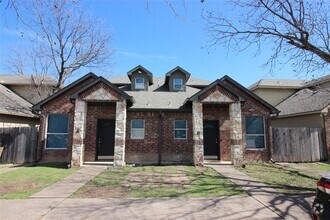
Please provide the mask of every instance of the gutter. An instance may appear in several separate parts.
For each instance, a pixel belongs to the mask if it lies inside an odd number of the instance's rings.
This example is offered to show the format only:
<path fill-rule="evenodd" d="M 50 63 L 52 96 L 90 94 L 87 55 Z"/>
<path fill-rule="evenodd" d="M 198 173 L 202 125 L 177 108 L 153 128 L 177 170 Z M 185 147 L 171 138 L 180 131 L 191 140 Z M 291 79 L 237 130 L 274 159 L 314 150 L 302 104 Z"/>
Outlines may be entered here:
<path fill-rule="evenodd" d="M 158 145 L 158 165 L 161 165 L 162 155 L 162 149 L 163 145 L 162 147 L 163 139 L 163 131 L 162 133 L 163 127 L 163 112 L 161 111 L 159 111 L 159 128 L 158 126 L 159 131 L 158 134 L 159 132 Z"/>

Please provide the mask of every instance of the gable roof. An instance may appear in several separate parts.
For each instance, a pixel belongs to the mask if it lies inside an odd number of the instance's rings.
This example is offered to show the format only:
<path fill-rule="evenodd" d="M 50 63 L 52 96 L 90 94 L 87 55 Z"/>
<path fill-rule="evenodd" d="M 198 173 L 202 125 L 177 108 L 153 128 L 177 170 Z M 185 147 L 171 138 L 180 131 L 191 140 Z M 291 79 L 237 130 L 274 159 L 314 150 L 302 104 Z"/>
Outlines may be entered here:
<path fill-rule="evenodd" d="M 303 80 L 284 79 L 261 79 L 259 80 L 248 87 L 249 90 L 254 90 L 260 88 L 278 88 L 295 89 L 299 89 L 303 87 L 307 81 Z"/>
<path fill-rule="evenodd" d="M 74 93 L 70 95 L 70 99 L 77 99 L 80 93 L 81 93 L 92 87 L 101 82 L 108 86 L 112 89 L 116 91 L 118 93 L 125 99 L 133 103 L 135 102 L 133 97 L 128 95 L 128 94 L 123 91 L 101 76 L 94 81 L 88 84 L 81 88 L 77 91 Z"/>
<path fill-rule="evenodd" d="M 279 113 L 279 110 L 261 98 L 237 82 L 228 76 L 226 75 L 219 80 L 223 81 L 227 80 L 228 81 L 237 87 L 241 90 L 248 94 L 248 95 L 252 97 L 269 109 L 271 110 L 271 113 L 275 114 Z"/>
<path fill-rule="evenodd" d="M 0 84 L 0 104 L 1 102 L 0 109 L 0 114 L 13 115 L 27 117 L 31 117 L 31 118 L 35 117 L 31 110 L 32 104 L 27 101 L 5 86 Z"/>
<path fill-rule="evenodd" d="M 97 79 L 98 77 L 93 73 L 91 72 L 89 73 L 77 80 L 65 87 L 61 89 L 57 92 L 45 99 L 41 101 L 33 106 L 32 105 L 32 109 L 33 111 L 37 110 L 40 110 L 41 106 L 47 103 L 57 97 L 69 90 L 73 87 L 77 85 L 83 81 L 89 78 Z"/>
<path fill-rule="evenodd" d="M 209 85 L 210 83 L 210 81 L 200 79 L 192 77 L 190 77 L 186 83 L 187 86 L 198 87 L 205 87 Z M 113 84 L 119 86 L 128 85 L 132 84 L 131 83 L 127 75 L 124 76 L 111 78 L 106 79 L 109 81 Z M 154 77 L 154 81 L 153 79 L 154 84 L 163 85 L 165 81 L 165 77 Z"/>
<path fill-rule="evenodd" d="M 238 97 L 239 101 L 246 101 L 246 97 L 238 93 L 234 90 L 219 79 L 218 79 L 212 83 L 208 86 L 201 90 L 197 93 L 195 94 L 191 97 L 186 100 L 187 101 L 192 101 L 197 100 L 199 96 L 200 96 L 206 92 L 213 87 L 217 85 L 221 86 L 222 87 L 237 97 Z"/>
<path fill-rule="evenodd" d="M 295 93 L 277 105 L 278 106 L 275 107 L 281 111 L 279 115 L 280 116 L 286 116 L 300 114 L 312 113 L 321 111 L 325 108 L 330 105 L 330 91 L 324 89 L 312 90 L 308 88 L 305 88 Z"/>
<path fill-rule="evenodd" d="M 140 65 L 137 66 L 129 71 L 128 70 L 127 75 L 130 81 L 131 81 L 131 79 L 133 72 L 134 72 L 140 69 L 146 73 L 148 77 L 149 81 L 149 85 L 153 84 L 153 74 L 148 70 L 142 66 Z"/>
<path fill-rule="evenodd" d="M 309 87 L 317 85 L 328 82 L 330 81 L 330 74 L 326 75 L 325 76 L 310 80 L 311 81 L 307 81 L 304 87 Z"/>
<path fill-rule="evenodd" d="M 0 75 L 0 84 L 7 85 L 30 85 L 34 83 L 34 82 L 38 85 L 42 84 L 43 85 L 56 85 L 57 81 L 51 77 L 47 75 L 18 75 L 12 74 L 14 75 Z"/>
<path fill-rule="evenodd" d="M 165 84 L 168 84 L 170 76 L 176 71 L 179 71 L 185 74 L 186 78 L 186 83 L 190 77 L 190 73 L 185 70 L 179 66 L 178 66 L 174 68 L 165 74 Z"/>

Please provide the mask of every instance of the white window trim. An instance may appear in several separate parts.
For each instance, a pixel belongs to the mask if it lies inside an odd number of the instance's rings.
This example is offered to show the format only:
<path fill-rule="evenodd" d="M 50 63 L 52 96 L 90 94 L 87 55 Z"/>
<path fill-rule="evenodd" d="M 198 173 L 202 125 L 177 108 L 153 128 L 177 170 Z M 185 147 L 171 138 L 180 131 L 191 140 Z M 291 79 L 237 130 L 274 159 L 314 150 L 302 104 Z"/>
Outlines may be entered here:
<path fill-rule="evenodd" d="M 64 148 L 48 148 L 47 145 L 47 138 L 48 134 L 64 134 L 62 135 L 66 134 L 68 137 L 68 133 L 48 133 L 48 121 L 49 115 L 53 114 L 59 114 L 68 115 L 68 127 L 69 125 L 69 116 L 70 118 L 69 114 L 65 113 L 51 113 L 49 114 L 48 113 L 45 121 L 45 130 L 44 141 L 45 139 L 44 144 L 44 149 L 47 150 L 67 150 L 68 148 L 68 146 L 67 146 Z"/>
<path fill-rule="evenodd" d="M 188 139 L 188 129 L 187 120 L 183 120 L 177 119 L 179 120 L 174 120 L 173 123 L 174 133 L 173 133 L 175 141 L 176 140 L 184 140 Z M 186 137 L 184 138 L 176 138 L 175 135 L 175 131 L 177 130 L 182 130 L 186 131 Z M 186 128 L 175 128 L 175 121 L 185 121 L 186 125 Z"/>
<path fill-rule="evenodd" d="M 174 78 L 173 81 L 173 90 L 178 91 L 182 90 L 183 88 L 183 80 L 182 79 Z M 178 89 L 175 87 L 176 83 L 175 82 L 176 80 L 180 80 L 181 84 L 179 85 L 181 86 L 180 89 Z"/>
<path fill-rule="evenodd" d="M 263 119 L 264 134 L 247 134 L 245 130 L 245 135 L 246 137 L 249 136 L 264 136 L 264 148 L 248 147 L 246 143 L 246 150 L 265 150 L 267 148 L 266 135 L 265 117 L 262 115 L 246 115 L 245 118 L 245 129 L 246 127 L 246 117 L 253 116 L 251 117 L 256 116 L 261 116 Z M 245 139 L 246 142 L 246 138 Z"/>
<path fill-rule="evenodd" d="M 137 77 L 139 78 L 135 78 L 135 89 L 141 89 L 141 90 L 145 89 L 145 79 L 141 77 Z M 142 79 L 143 81 L 143 83 L 137 83 L 137 79 Z M 137 85 L 142 85 L 142 87 L 137 87 Z"/>
<path fill-rule="evenodd" d="M 145 139 L 145 120 L 143 119 L 132 119 L 131 122 L 131 133 L 130 137 L 131 136 L 130 138 L 134 140 L 141 140 Z M 143 138 L 138 138 L 132 137 L 133 131 L 132 133 L 133 129 L 136 130 L 143 130 Z M 133 120 L 142 120 L 143 122 L 143 128 L 133 128 L 132 123 L 133 125 Z"/>

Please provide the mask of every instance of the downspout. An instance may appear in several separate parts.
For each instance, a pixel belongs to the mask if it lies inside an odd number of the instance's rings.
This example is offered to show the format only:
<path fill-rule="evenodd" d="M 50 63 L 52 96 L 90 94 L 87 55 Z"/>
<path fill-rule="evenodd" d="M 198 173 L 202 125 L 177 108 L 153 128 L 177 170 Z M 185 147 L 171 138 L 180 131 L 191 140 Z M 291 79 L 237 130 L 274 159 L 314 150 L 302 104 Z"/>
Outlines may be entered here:
<path fill-rule="evenodd" d="M 36 152 L 36 156 L 35 163 L 39 162 L 41 159 L 41 155 L 40 158 L 38 154 L 39 144 L 39 137 L 41 137 L 41 140 L 44 136 L 45 126 L 46 121 L 44 120 L 46 120 L 46 116 L 37 112 L 38 111 L 32 110 L 32 114 L 33 113 L 40 117 L 40 115 L 43 119 L 42 121 L 42 125 L 40 125 L 39 130 L 40 134 L 38 135 L 37 136 L 37 141 Z M 40 145 L 41 143 L 40 150 L 44 145 L 45 144 L 41 142 Z"/>
<path fill-rule="evenodd" d="M 330 158 L 327 156 L 329 156 L 328 152 L 329 153 L 327 148 L 328 148 L 327 138 L 326 129 L 326 118 L 325 118 L 327 115 L 327 113 L 321 113 L 323 120 L 323 134 L 324 140 L 323 140 L 325 144 L 325 151 L 327 160 L 329 160 Z"/>
<path fill-rule="evenodd" d="M 162 131 L 163 129 L 163 114 L 161 110 L 159 113 L 159 128 L 158 126 L 159 131 L 158 134 L 159 132 L 158 143 L 158 165 L 161 165 L 162 155 L 162 151 L 163 135 Z"/>

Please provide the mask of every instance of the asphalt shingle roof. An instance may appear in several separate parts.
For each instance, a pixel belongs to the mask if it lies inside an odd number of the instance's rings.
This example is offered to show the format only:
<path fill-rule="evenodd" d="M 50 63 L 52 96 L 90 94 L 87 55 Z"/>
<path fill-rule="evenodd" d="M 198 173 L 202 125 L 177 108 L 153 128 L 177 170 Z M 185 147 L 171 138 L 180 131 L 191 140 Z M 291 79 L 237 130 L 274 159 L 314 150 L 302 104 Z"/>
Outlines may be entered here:
<path fill-rule="evenodd" d="M 0 84 L 7 85 L 29 85 L 33 84 L 32 77 L 31 75 L 0 75 Z M 34 75 L 33 78 L 36 81 L 34 82 L 38 85 L 40 84 L 47 85 L 54 85 L 57 83 L 56 80 L 49 76 L 45 75 Z"/>
<path fill-rule="evenodd" d="M 330 105 L 330 90 L 324 89 L 313 90 L 306 88 L 295 93 L 276 106 L 277 109 L 281 111 L 279 115 L 282 116 L 287 115 L 291 115 L 295 114 L 312 112 L 324 110 L 323 109 Z"/>
<path fill-rule="evenodd" d="M 190 77 L 188 81 L 187 80 L 187 85 L 192 86 L 206 86 L 210 84 L 212 82 L 205 80 L 199 79 L 191 77 Z M 116 84 L 122 84 L 120 85 L 127 84 L 131 84 L 130 80 L 129 80 L 128 76 L 121 76 L 123 77 L 110 78 L 108 79 L 111 83 Z M 165 82 L 165 77 L 154 77 L 153 79 L 153 83 L 156 84 L 164 84 Z"/>
<path fill-rule="evenodd" d="M 296 88 L 298 89 L 303 87 L 306 83 L 306 81 L 305 80 L 301 80 L 283 79 L 263 79 L 259 80 L 247 88 L 250 90 L 252 90 L 258 88 Z"/>
<path fill-rule="evenodd" d="M 33 113 L 31 111 L 32 104 L 27 101 L 3 85 L 0 84 L 0 114 L 15 115 L 20 116 L 31 117 L 35 117 Z"/>
<path fill-rule="evenodd" d="M 160 81 L 154 80 L 154 84 L 149 87 L 148 91 L 130 91 L 130 85 L 126 85 L 119 88 L 135 99 L 135 103 L 133 105 L 130 109 L 158 109 L 169 110 L 182 109 L 184 103 L 186 99 L 197 93 L 201 89 L 194 88 L 187 85 L 186 88 L 186 92 L 170 92 L 167 86 L 163 85 L 164 81 Z"/>

